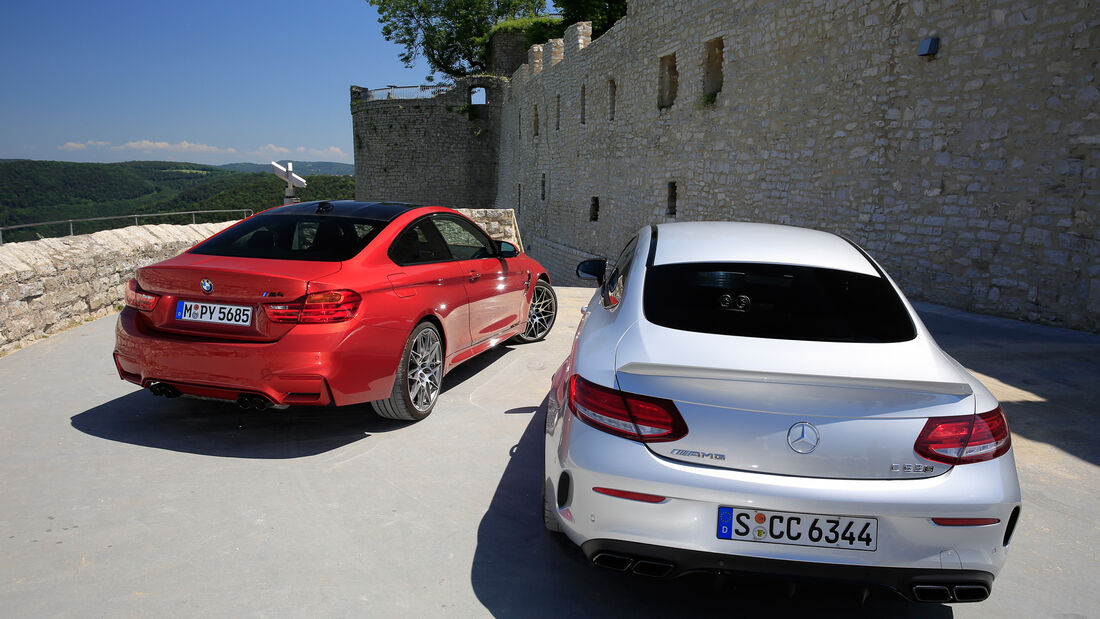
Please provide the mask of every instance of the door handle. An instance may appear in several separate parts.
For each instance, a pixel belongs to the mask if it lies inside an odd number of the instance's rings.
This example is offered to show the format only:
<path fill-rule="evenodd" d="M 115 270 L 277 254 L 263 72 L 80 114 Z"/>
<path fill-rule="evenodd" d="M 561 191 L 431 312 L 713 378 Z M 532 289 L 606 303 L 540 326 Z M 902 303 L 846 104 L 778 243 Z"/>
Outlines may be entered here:
<path fill-rule="evenodd" d="M 438 278 L 436 282 L 436 285 L 441 286 L 444 284 L 444 278 Z"/>
<path fill-rule="evenodd" d="M 481 276 L 481 274 L 475 271 L 471 270 L 469 273 L 469 281 L 471 282 L 475 282 L 479 280 Z"/>

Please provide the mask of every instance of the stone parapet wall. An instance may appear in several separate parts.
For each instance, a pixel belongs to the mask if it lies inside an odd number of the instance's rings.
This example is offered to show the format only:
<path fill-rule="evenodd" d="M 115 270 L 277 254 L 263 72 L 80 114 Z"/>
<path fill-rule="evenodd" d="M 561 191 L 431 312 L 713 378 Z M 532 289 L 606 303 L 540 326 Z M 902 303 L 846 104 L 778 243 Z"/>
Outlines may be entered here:
<path fill-rule="evenodd" d="M 146 225 L 103 231 L 90 234 L 0 245 L 0 355 L 83 322 L 115 312 L 123 304 L 126 284 L 138 268 L 173 257 L 228 226 L 233 222 L 186 225 Z M 495 239 L 511 242 L 522 248 L 522 242 L 512 209 L 461 209 L 462 213 L 476 222 Z"/>
<path fill-rule="evenodd" d="M 126 284 L 138 268 L 172 257 L 228 226 L 233 222 L 187 225 L 144 225 L 98 232 L 91 234 L 3 244 L 0 248 L 0 355 L 42 338 L 88 320 L 111 314 L 123 303 Z"/>
<path fill-rule="evenodd" d="M 512 209 L 455 209 L 459 212 L 474 221 L 494 239 L 509 242 L 517 246 L 520 250 L 524 249 L 523 243 L 515 214 Z"/>
<path fill-rule="evenodd" d="M 568 29 L 562 42 L 531 47 L 527 63 L 513 73 L 502 103 L 496 207 L 514 207 L 532 251 L 556 276 L 569 276 L 579 255 L 614 256 L 636 230 L 647 224 L 676 221 L 735 220 L 799 225 L 843 234 L 865 247 L 893 276 L 909 296 L 974 311 L 1100 332 L 1100 82 L 1100 14 L 1089 0 L 1014 4 L 996 0 L 887 2 L 821 1 L 630 0 L 628 15 L 595 41 L 585 23 Z M 934 58 L 917 56 L 921 41 L 938 36 L 940 50 Z"/>

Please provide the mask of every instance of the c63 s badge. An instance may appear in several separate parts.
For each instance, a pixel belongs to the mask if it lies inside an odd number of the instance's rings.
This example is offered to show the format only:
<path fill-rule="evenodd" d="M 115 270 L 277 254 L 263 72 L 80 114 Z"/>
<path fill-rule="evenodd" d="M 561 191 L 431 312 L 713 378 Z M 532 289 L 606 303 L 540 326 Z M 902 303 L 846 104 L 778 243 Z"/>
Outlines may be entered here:
<path fill-rule="evenodd" d="M 919 464 L 901 464 L 893 463 L 890 468 L 891 472 L 922 473 L 934 472 L 934 466 Z"/>

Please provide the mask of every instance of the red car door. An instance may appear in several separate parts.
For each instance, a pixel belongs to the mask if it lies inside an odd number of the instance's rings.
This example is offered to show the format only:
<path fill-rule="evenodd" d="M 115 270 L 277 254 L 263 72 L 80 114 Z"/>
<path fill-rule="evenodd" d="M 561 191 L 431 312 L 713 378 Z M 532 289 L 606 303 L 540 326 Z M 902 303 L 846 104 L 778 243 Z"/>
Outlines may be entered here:
<path fill-rule="evenodd" d="M 472 341 L 474 345 L 492 337 L 520 322 L 526 290 L 526 274 L 508 268 L 508 262 L 499 256 L 490 238 L 473 223 L 463 218 L 452 215 L 436 215 L 431 218 L 443 238 L 455 262 L 461 268 L 470 308 L 470 329 Z"/>
<path fill-rule="evenodd" d="M 452 260 L 447 247 L 429 219 L 425 218 L 413 223 L 396 238 L 390 247 L 389 256 L 397 264 L 388 278 L 397 296 L 408 300 L 410 310 L 419 313 L 427 311 L 437 316 L 443 324 L 448 360 L 471 345 L 470 323 L 469 316 L 470 310 L 465 283 L 466 277 L 456 262 Z"/>

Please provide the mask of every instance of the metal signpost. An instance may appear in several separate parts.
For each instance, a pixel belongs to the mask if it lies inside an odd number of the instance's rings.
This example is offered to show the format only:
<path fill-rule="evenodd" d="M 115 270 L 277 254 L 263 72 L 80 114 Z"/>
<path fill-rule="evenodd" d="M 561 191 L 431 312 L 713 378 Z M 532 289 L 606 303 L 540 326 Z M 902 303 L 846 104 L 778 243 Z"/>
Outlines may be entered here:
<path fill-rule="evenodd" d="M 284 196 L 283 205 L 298 203 L 300 200 L 295 196 L 294 187 L 306 188 L 306 181 L 301 177 L 293 173 L 293 164 L 289 160 L 285 168 L 274 161 L 271 164 L 273 172 L 280 178 L 286 181 L 287 185 Z"/>

